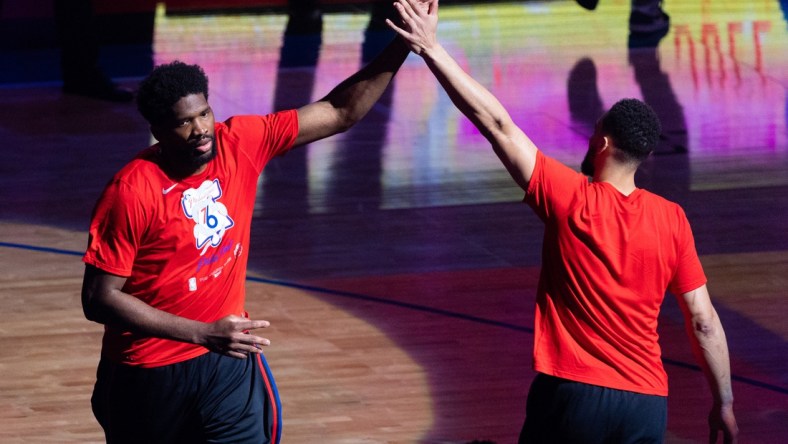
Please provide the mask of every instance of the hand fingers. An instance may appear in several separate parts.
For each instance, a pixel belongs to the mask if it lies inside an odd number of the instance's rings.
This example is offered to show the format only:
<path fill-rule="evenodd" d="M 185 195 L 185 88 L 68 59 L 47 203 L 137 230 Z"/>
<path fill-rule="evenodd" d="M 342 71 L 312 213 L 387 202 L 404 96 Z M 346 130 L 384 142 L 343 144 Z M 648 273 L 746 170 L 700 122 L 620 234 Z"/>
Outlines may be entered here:
<path fill-rule="evenodd" d="M 431 15 L 437 14 L 438 0 L 430 0 L 425 2 L 424 0 L 396 0 L 393 5 L 399 14 L 402 24 L 406 26 L 408 30 L 395 24 L 391 20 L 386 19 L 387 26 L 407 40 L 413 40 L 410 38 L 413 34 L 415 19 L 423 19 L 424 14 Z M 424 2 L 428 4 L 426 10 L 423 6 Z"/>
<path fill-rule="evenodd" d="M 413 16 L 418 16 L 419 12 L 412 3 L 413 0 L 397 0 L 394 5 L 400 12 L 400 16 L 405 20 L 412 19 Z"/>
<path fill-rule="evenodd" d="M 247 345 L 253 347 L 260 346 L 258 345 L 267 346 L 271 344 L 269 339 L 249 334 L 245 334 L 243 337 L 239 338 L 237 342 L 238 344 Z"/>
<path fill-rule="evenodd" d="M 237 337 L 235 342 L 228 344 L 223 353 L 231 357 L 242 359 L 246 358 L 250 354 L 262 353 L 262 346 L 266 346 L 270 345 L 270 341 L 268 339 L 247 334 L 243 334 L 241 337 Z"/>
<path fill-rule="evenodd" d="M 227 351 L 226 354 L 227 356 L 232 357 L 238 359 L 245 359 L 248 357 L 248 353 L 244 353 L 236 351 Z"/>
<path fill-rule="evenodd" d="M 412 33 L 401 28 L 388 19 L 386 19 L 386 23 L 389 27 L 393 31 L 399 35 L 407 44 L 412 45 L 414 41 L 413 33 Z"/>
<path fill-rule="evenodd" d="M 240 344 L 247 348 L 249 351 L 253 351 L 260 346 L 269 346 L 271 341 L 266 338 L 250 334 L 250 330 L 270 327 L 270 322 L 263 320 L 244 320 L 236 325 L 239 333 L 233 334 L 233 343 Z"/>
<path fill-rule="evenodd" d="M 407 38 L 410 34 L 395 24 L 391 21 L 392 20 L 387 19 L 385 21 L 388 26 L 395 32 L 404 38 L 408 39 Z"/>
<path fill-rule="evenodd" d="M 396 1 L 393 5 L 396 10 L 397 10 L 400 20 L 400 22 L 404 24 L 405 23 L 410 19 L 408 12 L 400 1 Z M 391 21 L 387 19 L 385 19 L 389 22 Z"/>
<path fill-rule="evenodd" d="M 241 331 L 245 331 L 257 329 L 262 328 L 266 328 L 270 326 L 270 322 L 263 320 L 249 320 L 245 319 L 236 323 L 236 329 Z"/>
<path fill-rule="evenodd" d="M 413 12 L 417 15 L 421 16 L 432 15 L 437 13 L 438 4 L 438 0 L 397 0 L 397 2 L 403 3 L 407 2 Z"/>
<path fill-rule="evenodd" d="M 403 37 L 414 36 L 414 37 L 418 35 L 423 19 L 410 3 L 404 3 L 403 0 L 399 0 L 394 5 L 398 11 L 405 33 L 401 34 Z M 412 38 L 408 40 L 413 40 Z"/>

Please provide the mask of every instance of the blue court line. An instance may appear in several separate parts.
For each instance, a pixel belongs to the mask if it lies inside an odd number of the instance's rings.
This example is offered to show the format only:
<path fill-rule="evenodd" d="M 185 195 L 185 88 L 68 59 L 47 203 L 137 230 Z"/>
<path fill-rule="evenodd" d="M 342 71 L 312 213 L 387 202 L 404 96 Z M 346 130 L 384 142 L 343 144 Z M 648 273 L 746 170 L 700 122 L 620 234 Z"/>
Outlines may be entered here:
<path fill-rule="evenodd" d="M 328 289 L 326 288 L 256 277 L 247 277 L 248 281 L 263 283 L 331 295 L 388 305 L 459 319 L 467 320 L 469 321 L 533 334 L 534 332 L 532 328 L 488 319 L 451 311 L 410 303 L 390 300 L 382 298 L 356 293 Z"/>
<path fill-rule="evenodd" d="M 732 380 L 771 391 L 783 394 L 788 394 L 788 389 L 749 378 L 744 377 L 733 374 L 730 375 Z M 703 370 L 697 365 L 662 357 L 663 363 L 670 365 L 700 372 Z"/>
<path fill-rule="evenodd" d="M 460 319 L 483 324 L 505 328 L 511 330 L 534 334 L 534 329 L 514 324 L 491 320 L 456 312 L 404 302 L 396 301 L 350 292 L 334 290 L 301 284 L 254 277 L 247 277 L 248 281 L 263 283 L 325 294 L 359 300 L 395 306 L 408 309 Z M 788 389 L 753 379 L 731 374 L 731 380 L 783 394 L 788 394 Z M 663 357 L 663 363 L 677 367 L 702 372 L 701 366 Z"/>
<path fill-rule="evenodd" d="M 325 288 L 263 278 L 247 276 L 247 281 L 262 283 L 312 292 L 387 305 L 474 322 L 482 324 L 504 328 L 515 331 L 533 334 L 533 328 L 488 319 L 451 311 L 404 302 L 390 300 L 358 293 L 334 290 Z M 0 247 L 20 249 L 41 252 L 77 256 L 83 256 L 83 252 L 4 242 L 0 242 Z M 782 394 L 788 394 L 788 388 L 778 386 L 753 379 L 732 374 L 731 380 Z M 699 366 L 681 361 L 663 357 L 663 363 L 677 367 L 695 371 L 703 372 Z"/>
<path fill-rule="evenodd" d="M 0 242 L 0 247 L 20 249 L 41 252 L 53 253 L 57 254 L 77 256 L 82 256 L 85 252 L 79 252 L 68 250 L 59 249 L 21 244 L 2 242 Z"/>

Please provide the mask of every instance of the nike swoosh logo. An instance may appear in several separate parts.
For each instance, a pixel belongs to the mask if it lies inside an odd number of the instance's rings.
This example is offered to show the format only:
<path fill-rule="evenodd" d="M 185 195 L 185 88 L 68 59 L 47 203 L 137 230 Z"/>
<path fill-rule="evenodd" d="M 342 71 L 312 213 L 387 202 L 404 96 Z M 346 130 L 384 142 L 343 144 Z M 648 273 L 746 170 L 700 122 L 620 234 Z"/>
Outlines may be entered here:
<path fill-rule="evenodd" d="M 162 192 L 164 196 L 165 195 L 167 194 L 175 188 L 178 184 L 176 183 L 167 188 L 162 188 Z"/>

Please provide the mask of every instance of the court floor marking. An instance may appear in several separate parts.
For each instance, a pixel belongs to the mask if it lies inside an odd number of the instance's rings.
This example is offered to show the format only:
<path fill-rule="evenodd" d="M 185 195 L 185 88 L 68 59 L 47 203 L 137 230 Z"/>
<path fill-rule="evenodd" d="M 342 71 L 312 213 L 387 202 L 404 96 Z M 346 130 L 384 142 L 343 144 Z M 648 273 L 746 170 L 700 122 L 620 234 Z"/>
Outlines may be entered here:
<path fill-rule="evenodd" d="M 328 295 L 382 304 L 442 316 L 498 327 L 525 333 L 534 334 L 533 328 L 484 318 L 447 310 L 411 303 L 392 300 L 358 293 L 328 289 L 328 288 L 251 276 L 247 276 L 246 281 L 272 285 Z M 0 247 L 72 256 L 82 256 L 84 252 L 31 245 L 5 242 L 0 242 Z M 732 374 L 731 379 L 737 382 L 760 388 L 777 393 L 788 395 L 788 388 L 779 386 L 743 376 Z M 668 365 L 698 372 L 702 372 L 702 368 L 694 364 L 668 358 L 662 356 L 662 361 Z"/>

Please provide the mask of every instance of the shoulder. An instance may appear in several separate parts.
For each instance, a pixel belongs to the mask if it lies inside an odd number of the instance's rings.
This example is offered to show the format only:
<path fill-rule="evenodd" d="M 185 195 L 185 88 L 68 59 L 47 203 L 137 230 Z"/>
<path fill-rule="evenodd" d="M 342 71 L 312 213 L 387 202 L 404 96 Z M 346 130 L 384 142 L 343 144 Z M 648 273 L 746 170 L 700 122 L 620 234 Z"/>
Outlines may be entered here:
<path fill-rule="evenodd" d="M 535 166 L 528 184 L 524 201 L 535 210 L 542 219 L 559 218 L 568 213 L 579 204 L 585 201 L 590 188 L 590 184 L 586 176 L 572 169 L 555 159 L 545 155 L 541 151 L 537 151 Z"/>
<path fill-rule="evenodd" d="M 222 132 L 237 132 L 253 130 L 258 130 L 262 128 L 286 127 L 297 123 L 298 119 L 298 115 L 296 110 L 286 110 L 262 115 L 238 115 L 232 116 L 223 122 L 217 122 L 216 127 L 217 133 Z"/>
<path fill-rule="evenodd" d="M 681 205 L 664 197 L 642 188 L 642 198 L 647 200 L 649 206 L 654 208 L 659 209 L 669 215 L 677 217 L 686 218 L 684 210 Z"/>
<path fill-rule="evenodd" d="M 133 197 L 137 194 L 146 194 L 152 190 L 158 190 L 158 188 L 169 183 L 169 179 L 161 168 L 157 161 L 157 157 L 158 145 L 155 145 L 140 152 L 129 162 L 116 173 L 107 185 L 107 191 L 112 190 L 117 194 L 121 194 L 129 197 Z"/>
<path fill-rule="evenodd" d="M 276 146 L 285 145 L 290 147 L 298 132 L 298 116 L 296 110 L 287 110 L 264 115 L 241 115 L 233 116 L 225 121 L 216 124 L 216 140 L 246 146 L 255 147 L 271 145 Z"/>
<path fill-rule="evenodd" d="M 647 209 L 653 220 L 665 229 L 669 230 L 676 235 L 681 236 L 691 232 L 690 221 L 681 205 L 656 194 L 646 190 L 642 190 L 641 200 L 643 198 L 643 208 Z"/>
<path fill-rule="evenodd" d="M 158 143 L 141 151 L 130 161 L 124 166 L 114 175 L 113 180 L 128 182 L 136 182 L 145 178 L 153 172 L 157 171 L 163 174 L 163 172 L 157 161 L 158 154 Z"/>
<path fill-rule="evenodd" d="M 572 177 L 584 183 L 588 183 L 588 178 L 584 175 L 556 159 L 543 153 L 541 150 L 537 150 L 533 175 L 556 175 Z"/>
<path fill-rule="evenodd" d="M 581 173 L 569 167 L 558 160 L 545 154 L 540 149 L 536 155 L 534 168 L 526 194 L 534 193 L 541 188 L 543 192 L 551 192 L 566 191 L 567 188 L 588 188 L 590 183 L 587 177 Z"/>

